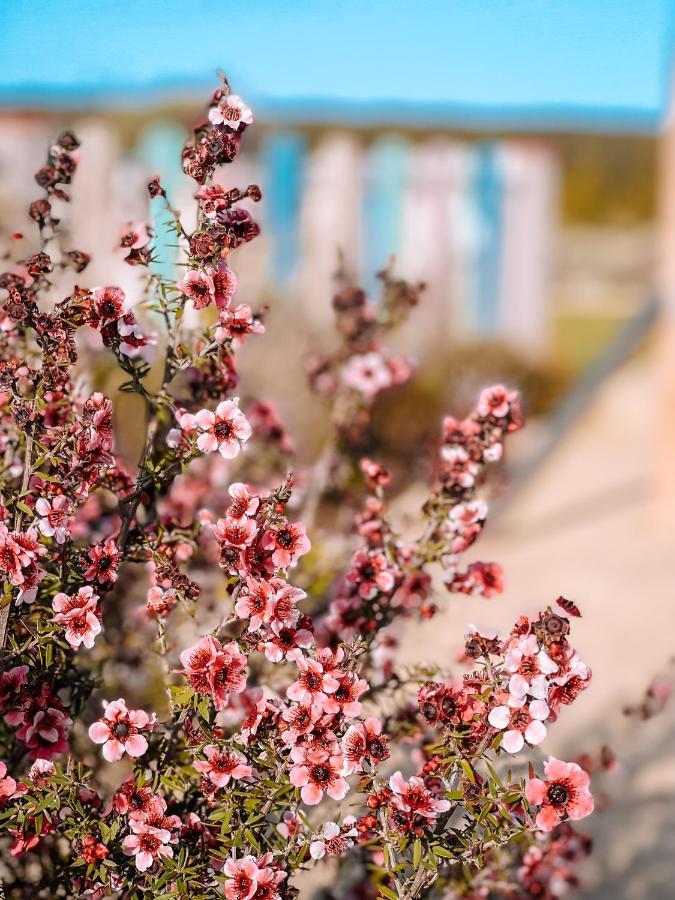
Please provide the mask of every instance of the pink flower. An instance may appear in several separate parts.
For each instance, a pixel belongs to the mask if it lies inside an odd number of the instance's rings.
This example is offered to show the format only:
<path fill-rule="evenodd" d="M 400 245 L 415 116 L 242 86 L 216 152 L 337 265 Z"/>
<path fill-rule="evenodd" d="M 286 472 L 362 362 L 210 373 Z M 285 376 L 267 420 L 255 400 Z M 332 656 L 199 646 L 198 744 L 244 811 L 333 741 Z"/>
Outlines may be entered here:
<path fill-rule="evenodd" d="M 344 774 L 352 774 L 363 770 L 363 763 L 367 761 L 372 767 L 389 757 L 387 737 L 382 734 L 382 724 L 380 720 L 374 717 L 369 717 L 364 721 L 350 726 L 341 742 L 345 760 Z"/>
<path fill-rule="evenodd" d="M 96 581 L 100 584 L 113 583 L 117 580 L 117 571 L 121 557 L 120 553 L 113 538 L 109 538 L 102 543 L 96 544 L 89 550 L 88 555 L 91 563 L 84 573 L 84 578 L 88 581 Z"/>
<path fill-rule="evenodd" d="M 11 583 L 25 592 L 24 602 L 33 602 L 39 578 L 38 567 L 38 558 L 47 552 L 47 548 L 41 545 L 37 539 L 38 535 L 35 528 L 30 528 L 23 532 L 14 531 L 10 532 L 5 524 L 0 522 L 0 572 L 4 572 Z"/>
<path fill-rule="evenodd" d="M 343 855 L 354 843 L 353 838 L 358 837 L 358 832 L 354 825 L 356 820 L 352 817 L 346 817 L 342 828 L 337 822 L 329 821 L 325 823 L 321 832 L 314 836 L 310 844 L 310 856 L 314 859 L 322 859 L 325 855 L 334 856 Z"/>
<path fill-rule="evenodd" d="M 214 219 L 219 211 L 227 209 L 230 204 L 230 201 L 224 187 L 219 184 L 208 184 L 200 187 L 194 196 L 201 201 L 200 207 L 205 216 L 210 219 Z"/>
<path fill-rule="evenodd" d="M 93 294 L 93 303 L 89 315 L 88 322 L 93 327 L 98 327 L 103 324 L 111 322 L 119 318 L 125 312 L 125 293 L 121 288 L 112 286 L 94 288 Z"/>
<path fill-rule="evenodd" d="M 235 608 L 237 614 L 240 618 L 249 619 L 249 631 L 254 631 L 260 628 L 264 622 L 268 622 L 272 619 L 273 610 L 274 590 L 268 581 L 257 580 L 252 578 L 246 578 L 246 590 L 237 601 Z"/>
<path fill-rule="evenodd" d="M 259 498 L 250 492 L 248 486 L 239 482 L 230 485 L 228 492 L 232 500 L 227 509 L 227 517 L 234 521 L 238 521 L 245 517 L 251 517 L 255 515 L 259 505 Z"/>
<path fill-rule="evenodd" d="M 92 649 L 96 637 L 101 631 L 100 614 L 97 605 L 99 597 L 94 592 L 92 586 L 86 586 L 79 589 L 78 593 L 72 597 L 64 593 L 57 593 L 54 597 L 52 603 L 56 614 L 51 621 L 57 624 L 63 625 L 66 639 L 71 646 L 78 648 L 82 643 L 87 648 Z"/>
<path fill-rule="evenodd" d="M 72 719 L 55 705 L 48 705 L 50 699 L 46 699 L 44 707 L 38 709 L 32 708 L 23 714 L 21 727 L 17 730 L 16 735 L 18 739 L 24 741 L 30 750 L 32 758 L 52 759 L 68 750 L 67 735 L 73 723 Z M 58 702 L 55 698 L 51 698 L 52 703 Z"/>
<path fill-rule="evenodd" d="M 365 679 L 360 679 L 354 672 L 342 672 L 337 676 L 338 684 L 337 689 L 326 696 L 323 701 L 323 705 L 326 712 L 333 714 L 342 713 L 348 720 L 361 714 L 362 705 L 358 698 L 368 689 L 368 684 Z"/>
<path fill-rule="evenodd" d="M 306 597 L 306 593 L 302 590 L 276 577 L 272 582 L 275 588 L 274 602 L 272 620 L 280 624 L 293 625 L 297 624 L 300 617 L 300 612 L 295 605 Z"/>
<path fill-rule="evenodd" d="M 215 303 L 220 315 L 226 314 L 232 300 L 237 290 L 238 284 L 238 278 L 235 272 L 231 270 L 222 259 L 215 271 L 208 266 L 206 270 L 210 273 L 214 283 L 215 297 Z"/>
<path fill-rule="evenodd" d="M 96 392 L 87 399 L 84 407 L 82 420 L 78 424 L 79 430 L 77 446 L 78 454 L 83 457 L 95 452 L 109 452 L 113 445 L 112 402 L 100 392 Z"/>
<path fill-rule="evenodd" d="M 288 699 L 301 703 L 312 703 L 316 700 L 323 701 L 324 695 L 335 692 L 341 684 L 330 670 L 325 670 L 322 660 L 305 657 L 297 657 L 296 663 L 300 671 L 298 679 L 289 686 L 286 692 Z"/>
<path fill-rule="evenodd" d="M 311 548 L 311 543 L 307 537 L 304 525 L 300 522 L 294 523 L 285 522 L 276 524 L 265 533 L 264 542 L 265 548 L 273 548 L 272 561 L 279 568 L 286 568 L 297 562 L 298 558 L 308 552 Z"/>
<path fill-rule="evenodd" d="M 352 356 L 342 370 L 342 380 L 350 387 L 362 394 L 366 400 L 371 401 L 380 391 L 390 387 L 392 383 L 392 374 L 383 357 L 379 352 L 373 351 L 364 354 Z"/>
<path fill-rule="evenodd" d="M 14 778 L 7 776 L 7 765 L 2 761 L 0 761 L 0 804 L 14 795 L 17 789 L 17 783 Z"/>
<path fill-rule="evenodd" d="M 546 781 L 537 778 L 527 781 L 525 795 L 528 803 L 541 807 L 536 817 L 536 826 L 545 832 L 550 832 L 562 821 L 568 818 L 575 821 L 585 818 L 593 812 L 594 802 L 589 789 L 590 777 L 577 763 L 566 763 L 551 756 L 544 766 Z"/>
<path fill-rule="evenodd" d="M 544 701 L 547 697 L 550 684 L 548 676 L 558 672 L 558 666 L 544 650 L 540 648 L 537 638 L 533 634 L 526 637 L 519 637 L 512 640 L 505 655 L 504 664 L 504 670 L 508 673 L 512 673 L 509 680 L 509 691 L 514 698 L 522 699 L 528 695 Z"/>
<path fill-rule="evenodd" d="M 281 821 L 277 824 L 276 829 L 278 833 L 289 841 L 304 830 L 303 821 L 297 813 L 288 810 L 283 813 Z"/>
<path fill-rule="evenodd" d="M 204 753 L 207 757 L 207 761 L 198 761 L 194 764 L 196 769 L 207 777 L 213 785 L 219 788 L 225 787 L 229 782 L 231 778 L 237 779 L 251 777 L 253 768 L 247 764 L 244 756 L 238 753 L 221 749 L 212 745 L 204 747 Z"/>
<path fill-rule="evenodd" d="M 301 799 L 308 805 L 315 805 L 320 802 L 325 791 L 333 800 L 341 800 L 349 790 L 349 785 L 342 775 L 344 760 L 340 752 L 313 762 L 308 759 L 302 764 L 293 766 L 290 771 L 290 780 L 292 785 L 301 788 Z"/>
<path fill-rule="evenodd" d="M 14 696 L 19 694 L 22 687 L 26 684 L 29 670 L 28 665 L 19 665 L 11 668 L 0 674 L 0 710 L 6 706 L 8 700 L 14 699 Z"/>
<path fill-rule="evenodd" d="M 125 752 L 132 757 L 138 757 L 144 754 L 148 748 L 147 740 L 141 731 L 147 729 L 152 730 L 155 720 L 154 713 L 152 718 L 142 710 L 128 710 L 123 699 L 110 702 L 104 702 L 104 714 L 102 718 L 90 726 L 89 733 L 91 740 L 98 744 L 103 744 L 103 756 L 107 761 L 112 762 L 121 759 Z"/>
<path fill-rule="evenodd" d="M 302 657 L 301 649 L 307 649 L 311 647 L 313 640 L 312 632 L 304 628 L 297 629 L 293 626 L 286 625 L 278 621 L 273 621 L 265 636 L 265 638 L 260 647 L 269 661 L 277 663 L 284 659 L 291 659 L 296 660 Z"/>
<path fill-rule="evenodd" d="M 153 793 L 151 789 L 147 784 L 139 783 L 133 778 L 129 778 L 121 785 L 115 793 L 112 800 L 112 806 L 116 813 L 131 815 L 139 819 L 148 819 L 163 815 L 166 809 L 166 804 L 162 797 Z"/>
<path fill-rule="evenodd" d="M 216 710 L 221 710 L 226 707 L 230 693 L 241 693 L 246 687 L 245 670 L 248 658 L 240 651 L 237 643 L 233 641 L 223 646 L 216 638 L 206 635 L 199 640 L 197 644 L 183 652 L 180 657 L 183 668 L 182 672 L 186 677 L 189 684 L 197 693 L 209 694 L 213 697 Z"/>
<path fill-rule="evenodd" d="M 122 842 L 122 849 L 127 856 L 135 856 L 135 864 L 137 869 L 142 872 L 151 867 L 155 861 L 161 857 L 173 857 L 173 850 L 169 844 L 175 840 L 167 829 L 154 827 L 134 818 L 130 823 L 133 833 L 125 837 Z"/>
<path fill-rule="evenodd" d="M 448 476 L 462 487 L 469 488 L 474 485 L 479 469 L 479 464 L 473 460 L 465 448 L 461 446 L 445 444 L 440 451 L 440 455 L 448 472 Z"/>
<path fill-rule="evenodd" d="M 145 222 L 129 222 L 121 232 L 119 244 L 120 247 L 128 250 L 139 249 L 148 244 L 151 239 L 151 232 Z"/>
<path fill-rule="evenodd" d="M 267 701 L 264 695 L 262 688 L 251 688 L 241 693 L 237 698 L 242 714 L 240 725 L 241 733 L 244 737 L 249 738 L 257 733 L 257 730 L 262 721 L 268 706 Z"/>
<path fill-rule="evenodd" d="M 389 781 L 390 788 L 393 793 L 390 803 L 393 812 L 392 823 L 395 829 L 401 833 L 418 832 L 420 827 L 433 823 L 439 813 L 447 811 L 450 807 L 450 802 L 445 799 L 436 799 L 428 789 L 423 779 L 414 775 L 406 782 L 401 772 L 397 770 L 391 777 Z"/>
<path fill-rule="evenodd" d="M 41 518 L 38 524 L 39 531 L 46 537 L 55 537 L 58 544 L 62 544 L 69 536 L 68 532 L 67 521 L 69 513 L 69 506 L 68 499 L 63 495 L 58 495 L 50 501 L 43 497 L 38 498 L 34 509 Z"/>
<path fill-rule="evenodd" d="M 204 270 L 197 270 L 193 269 L 189 271 L 184 279 L 176 283 L 176 287 L 187 297 L 193 301 L 195 309 L 200 309 L 209 305 L 215 298 L 215 288 L 213 278 Z"/>
<path fill-rule="evenodd" d="M 225 570 L 235 574 L 245 566 L 244 560 L 246 551 L 253 543 L 257 535 L 257 528 L 254 520 L 247 518 L 236 520 L 225 518 L 217 521 L 213 528 L 214 535 L 219 545 L 220 553 L 219 563 Z"/>
<path fill-rule="evenodd" d="M 354 555 L 351 561 L 351 566 L 345 577 L 347 583 L 357 588 L 359 597 L 366 599 L 374 598 L 380 592 L 385 594 L 391 593 L 400 574 L 398 568 L 390 564 L 383 553 L 377 550 L 359 550 Z"/>
<path fill-rule="evenodd" d="M 238 406 L 238 397 L 220 403 L 217 407 L 215 413 L 205 409 L 198 412 L 193 419 L 202 432 L 197 439 L 197 446 L 203 452 L 211 452 L 218 450 L 224 459 L 231 459 L 237 456 L 243 446 L 252 434 L 252 428 Z"/>
<path fill-rule="evenodd" d="M 518 393 L 515 391 L 510 391 L 500 384 L 484 389 L 480 396 L 476 411 L 478 415 L 485 418 L 490 417 L 497 419 L 503 419 L 507 417 L 513 409 L 519 417 L 519 406 Z"/>
<path fill-rule="evenodd" d="M 153 348 L 156 343 L 156 335 L 145 335 L 133 312 L 129 312 L 117 320 L 117 330 L 121 340 L 119 347 L 120 352 L 132 359 L 141 358 L 147 362 L 151 361 L 153 354 Z"/>
<path fill-rule="evenodd" d="M 57 774 L 53 761 L 40 758 L 35 761 L 31 767 L 28 774 L 34 788 L 40 789 L 46 787 L 49 783 L 49 777 Z"/>
<path fill-rule="evenodd" d="M 213 532 L 218 544 L 231 546 L 243 549 L 253 543 L 257 534 L 257 528 L 254 520 L 248 518 L 232 519 L 229 516 L 218 520 L 213 527 Z"/>
<path fill-rule="evenodd" d="M 218 104 L 210 108 L 208 116 L 210 121 L 216 125 L 222 124 L 230 130 L 234 132 L 241 130 L 254 122 L 252 111 L 241 99 L 237 94 L 228 94 L 219 99 Z"/>
<path fill-rule="evenodd" d="M 228 879 L 225 885 L 225 897 L 229 900 L 249 900 L 256 895 L 260 871 L 255 857 L 249 855 L 240 860 L 229 859 L 225 862 L 224 871 Z"/>
<path fill-rule="evenodd" d="M 222 310 L 219 317 L 219 323 L 214 335 L 216 342 L 221 343 L 227 340 L 238 339 L 241 343 L 248 334 L 261 334 L 265 332 L 265 328 L 260 319 L 254 316 L 249 305 L 239 304 L 233 309 Z"/>
<path fill-rule="evenodd" d="M 550 709 L 544 700 L 533 700 L 529 704 L 517 707 L 504 705 L 495 707 L 489 712 L 488 721 L 495 729 L 504 731 L 501 745 L 503 749 L 510 753 L 517 753 L 523 748 L 525 741 L 534 747 L 539 744 L 546 738 L 546 728 L 543 723 L 549 717 Z"/>
<path fill-rule="evenodd" d="M 165 590 L 158 586 L 153 586 L 148 590 L 146 604 L 146 609 L 149 615 L 154 618 L 165 618 L 176 605 L 178 598 L 176 590 L 171 588 Z"/>

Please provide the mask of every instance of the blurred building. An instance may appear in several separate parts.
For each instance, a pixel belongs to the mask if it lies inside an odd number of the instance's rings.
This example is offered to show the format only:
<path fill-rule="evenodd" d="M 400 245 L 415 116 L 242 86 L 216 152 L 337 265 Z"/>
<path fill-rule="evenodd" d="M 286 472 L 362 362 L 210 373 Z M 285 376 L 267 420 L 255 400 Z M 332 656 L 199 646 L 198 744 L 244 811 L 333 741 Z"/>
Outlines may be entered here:
<path fill-rule="evenodd" d="M 340 250 L 347 265 L 368 289 L 375 288 L 375 273 L 395 256 L 397 272 L 428 285 L 426 328 L 440 341 L 501 340 L 532 357 L 548 357 L 559 316 L 617 319 L 633 312 L 651 282 L 655 181 L 656 136 L 635 134 L 635 122 L 617 120 L 585 127 L 554 120 L 532 126 L 517 119 L 497 123 L 447 118 L 433 123 L 408 115 L 405 122 L 381 112 L 373 121 L 342 108 L 332 119 L 329 113 L 263 111 L 245 140 L 242 158 L 218 176 L 228 185 L 260 182 L 266 199 L 257 212 L 264 224 L 263 237 L 237 255 L 248 298 L 254 302 L 271 295 L 289 297 L 316 328 L 328 318 L 332 279 Z M 25 205 L 33 193 L 32 173 L 40 165 L 49 142 L 61 126 L 72 126 L 81 137 L 83 159 L 73 195 L 72 228 L 74 243 L 94 254 L 91 280 L 111 279 L 110 250 L 124 221 L 148 216 L 144 182 L 158 172 L 178 207 L 190 211 L 193 185 L 179 170 L 180 149 L 203 97 L 195 97 L 194 105 L 150 104 L 131 109 L 112 108 L 105 111 L 6 110 L 0 113 L 0 222 L 21 224 Z M 134 274 L 119 264 L 115 276 L 133 292 Z"/>

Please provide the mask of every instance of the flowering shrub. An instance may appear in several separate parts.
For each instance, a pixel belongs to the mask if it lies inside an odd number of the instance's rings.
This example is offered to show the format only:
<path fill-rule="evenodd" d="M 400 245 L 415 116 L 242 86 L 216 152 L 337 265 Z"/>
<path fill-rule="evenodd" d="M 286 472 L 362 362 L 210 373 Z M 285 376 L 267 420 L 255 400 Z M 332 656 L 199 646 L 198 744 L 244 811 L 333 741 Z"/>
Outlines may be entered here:
<path fill-rule="evenodd" d="M 579 610 L 563 597 L 533 618 L 521 617 L 506 636 L 468 628 L 460 675 L 423 665 L 404 671 L 395 666 L 397 628 L 412 617 L 431 618 L 445 592 L 491 597 L 503 588 L 502 571 L 495 562 L 462 562 L 486 525 L 485 475 L 522 422 L 517 394 L 499 385 L 484 390 L 469 418 L 444 420 L 418 538 L 406 541 L 396 532 L 385 497 L 391 477 L 381 464 L 362 458 L 351 488 L 361 503 L 350 538 L 332 542 L 310 525 L 340 466 L 345 476 L 379 395 L 411 376 L 410 361 L 385 349 L 380 340 L 417 304 L 421 289 L 382 273 L 383 295 L 378 306 L 343 278 L 334 302 L 341 342 L 334 354 L 308 360 L 310 383 L 329 401 L 334 443 L 314 474 L 270 475 L 290 460 L 293 446 L 272 406 L 254 398 L 237 398 L 236 350 L 251 336 L 264 333 L 262 317 L 236 299 L 238 280 L 229 266 L 233 252 L 260 232 L 246 203 L 260 200 L 259 188 L 226 189 L 213 178 L 221 165 L 234 161 L 253 114 L 223 81 L 183 153 L 183 170 L 197 182 L 198 225 L 189 233 L 156 177 L 148 186 L 158 219 L 183 249 L 183 271 L 172 281 L 152 267 L 160 229 L 143 222 L 124 226 L 120 243 L 126 262 L 142 273 L 143 300 L 132 308 L 120 287 L 71 288 L 63 300 L 55 296 L 69 269 L 84 272 L 88 254 L 64 248 L 58 225 L 81 150 L 72 133 L 60 137 L 36 177 L 45 194 L 29 208 L 40 234 L 41 248 L 0 275 L 2 452 L 0 539 L 2 671 L 0 675 L 0 816 L 4 885 L 8 896 L 75 897 L 291 898 L 303 890 L 300 871 L 332 861 L 339 897 L 558 896 L 589 844 L 569 824 L 593 811 L 588 775 L 576 764 L 550 758 L 537 775 L 525 752 L 544 743 L 548 727 L 590 682 L 590 672 L 570 643 L 570 620 Z M 119 391 L 137 395 L 146 412 L 144 446 L 135 471 L 116 446 L 113 400 L 86 385 L 97 334 L 124 376 Z"/>

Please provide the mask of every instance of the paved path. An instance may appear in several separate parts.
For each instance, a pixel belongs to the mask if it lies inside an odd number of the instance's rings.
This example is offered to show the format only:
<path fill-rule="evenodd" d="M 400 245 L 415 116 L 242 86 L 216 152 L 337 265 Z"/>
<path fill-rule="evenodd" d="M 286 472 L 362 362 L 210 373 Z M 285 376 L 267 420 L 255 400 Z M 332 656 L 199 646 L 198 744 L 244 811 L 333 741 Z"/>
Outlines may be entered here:
<path fill-rule="evenodd" d="M 544 750 L 559 755 L 595 750 L 607 740 L 622 760 L 622 773 L 605 781 L 617 798 L 609 811 L 588 821 L 598 844 L 585 897 L 663 900 L 675 897 L 675 701 L 668 713 L 646 723 L 635 723 L 620 714 L 623 704 L 638 700 L 651 678 L 662 670 L 675 652 L 675 537 L 659 526 L 655 513 L 655 463 L 649 448 L 658 425 L 658 395 L 654 390 L 653 352 L 634 361 L 608 380 L 589 410 L 536 475 L 488 527 L 476 550 L 477 558 L 500 561 L 506 572 L 507 592 L 491 601 L 453 596 L 436 619 L 407 629 L 402 655 L 404 661 L 415 661 L 422 655 L 440 663 L 451 663 L 466 624 L 508 626 L 521 613 L 532 614 L 560 593 L 578 602 L 585 616 L 574 623 L 574 642 L 595 674 L 592 685 L 550 730 Z"/>

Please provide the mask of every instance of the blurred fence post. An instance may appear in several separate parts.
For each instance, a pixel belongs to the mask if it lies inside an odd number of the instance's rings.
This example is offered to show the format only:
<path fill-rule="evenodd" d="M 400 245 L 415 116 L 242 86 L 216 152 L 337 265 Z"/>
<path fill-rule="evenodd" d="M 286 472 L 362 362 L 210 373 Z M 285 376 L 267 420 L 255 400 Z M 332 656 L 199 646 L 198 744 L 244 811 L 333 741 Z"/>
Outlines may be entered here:
<path fill-rule="evenodd" d="M 664 124 L 659 146 L 658 215 L 659 230 L 658 234 L 657 287 L 662 303 L 662 316 L 656 345 L 656 368 L 657 414 L 655 442 L 654 481 L 652 488 L 656 531 L 665 532 L 671 541 L 675 536 L 675 299 L 675 105 L 671 96 L 670 106 Z"/>

